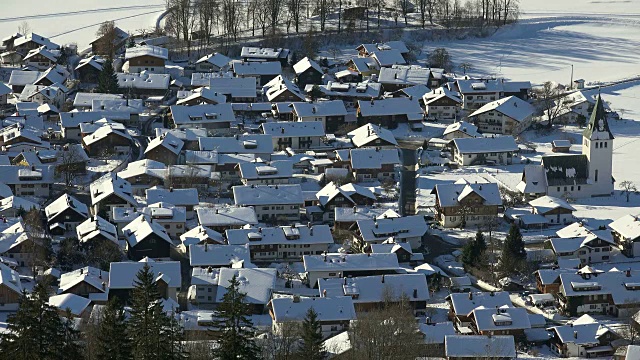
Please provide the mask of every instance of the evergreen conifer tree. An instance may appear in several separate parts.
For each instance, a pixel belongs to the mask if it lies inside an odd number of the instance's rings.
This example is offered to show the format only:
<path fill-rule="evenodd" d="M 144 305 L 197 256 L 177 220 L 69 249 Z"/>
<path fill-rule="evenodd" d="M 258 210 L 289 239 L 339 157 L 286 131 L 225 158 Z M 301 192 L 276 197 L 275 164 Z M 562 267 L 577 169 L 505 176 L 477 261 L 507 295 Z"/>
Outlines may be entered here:
<path fill-rule="evenodd" d="M 476 234 L 474 246 L 479 254 L 482 254 L 485 250 L 486 252 L 487 246 L 486 241 L 484 235 L 480 229 L 479 228 Z"/>
<path fill-rule="evenodd" d="M 526 260 L 526 253 L 524 243 L 518 225 L 512 224 L 508 234 L 504 242 L 503 241 L 500 263 L 503 272 L 508 274 L 513 272 L 521 262 Z"/>
<path fill-rule="evenodd" d="M 116 74 L 114 71 L 113 64 L 111 59 L 108 59 L 104 62 L 102 71 L 98 74 L 98 83 L 97 92 L 101 93 L 105 93 L 114 94 L 119 92 L 118 79 Z"/>
<path fill-rule="evenodd" d="M 107 360 L 127 360 L 132 359 L 131 352 L 131 344 L 127 332 L 127 325 L 125 319 L 125 314 L 124 309 L 117 297 L 113 297 L 106 305 L 102 314 L 98 332 L 97 358 Z"/>
<path fill-rule="evenodd" d="M 68 359 L 67 354 L 75 355 L 78 360 L 82 358 L 82 352 L 77 342 L 77 333 L 71 326 L 71 322 L 67 320 L 62 320 L 56 309 L 48 304 L 49 295 L 47 286 L 38 282 L 30 296 L 24 293 L 20 301 L 20 306 L 17 312 L 9 316 L 7 330 L 0 337 L 0 359 L 25 360 L 59 360 Z"/>
<path fill-rule="evenodd" d="M 310 308 L 306 314 L 302 324 L 301 334 L 302 344 L 299 351 L 299 358 L 307 360 L 322 360 L 327 356 L 323 346 L 323 337 L 320 323 L 318 319 L 317 314 L 313 308 Z"/>
<path fill-rule="evenodd" d="M 235 274 L 231 279 L 225 293 L 222 298 L 222 302 L 218 307 L 218 320 L 214 325 L 219 333 L 218 340 L 218 347 L 214 352 L 216 360 L 235 360 L 239 359 L 248 360 L 255 360 L 259 359 L 259 350 L 253 340 L 254 332 L 253 325 L 248 317 L 250 310 L 249 306 L 245 301 L 246 293 L 241 292 L 239 288 L 240 284 Z"/>
<path fill-rule="evenodd" d="M 154 360 L 163 358 L 162 345 L 163 341 L 162 336 L 163 327 L 166 323 L 165 315 L 160 302 L 161 298 L 156 284 L 154 280 L 154 274 L 146 263 L 145 266 L 138 272 L 131 298 L 131 307 L 129 323 L 129 333 L 131 337 L 132 354 L 135 359 L 144 360 Z"/>

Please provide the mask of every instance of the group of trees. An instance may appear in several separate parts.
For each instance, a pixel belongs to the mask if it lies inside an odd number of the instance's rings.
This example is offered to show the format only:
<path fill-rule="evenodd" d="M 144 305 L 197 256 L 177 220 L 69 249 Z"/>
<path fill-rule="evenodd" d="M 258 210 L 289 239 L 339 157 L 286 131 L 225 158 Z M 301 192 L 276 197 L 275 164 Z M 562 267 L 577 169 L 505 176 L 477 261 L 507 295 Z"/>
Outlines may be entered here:
<path fill-rule="evenodd" d="M 527 259 L 524 242 L 517 224 L 512 224 L 506 237 L 502 243 L 500 256 L 498 266 L 498 271 L 504 275 L 510 275 L 516 273 L 521 273 L 521 269 L 528 269 Z M 461 262 L 468 268 L 473 268 L 481 270 L 487 270 L 488 265 L 492 265 L 490 270 L 492 274 L 497 270 L 493 267 L 494 259 L 487 253 L 488 247 L 484 234 L 479 228 L 474 239 L 467 242 L 462 249 Z M 493 281 L 496 277 L 492 275 Z"/>
<path fill-rule="evenodd" d="M 382 18 L 393 18 L 397 27 L 400 18 L 405 26 L 409 26 L 412 18 L 418 19 L 422 27 L 435 24 L 448 28 L 471 27 L 497 27 L 516 21 L 519 15 L 518 0 L 418 0 L 414 2 L 407 0 L 358 0 L 354 3 L 341 0 L 249 0 L 240 2 L 235 0 L 166 0 L 168 11 L 165 24 L 165 32 L 184 42 L 188 50 L 193 39 L 201 39 L 204 45 L 210 45 L 213 36 L 219 36 L 227 43 L 237 40 L 241 31 L 248 31 L 255 37 L 258 30 L 262 37 L 275 37 L 283 31 L 298 33 L 308 31 L 315 25 L 322 32 L 328 30 L 342 31 L 354 26 L 357 20 L 368 32 L 372 23 L 380 30 Z M 350 13 L 343 13 L 348 6 L 357 5 L 357 10 L 350 9 Z M 329 23 L 329 19 L 337 17 L 337 21 Z"/>
<path fill-rule="evenodd" d="M 24 294 L 21 300 L 19 310 L 8 318 L 8 331 L 0 336 L 0 358 L 23 360 L 101 359 L 118 360 L 141 359 L 165 360 L 184 359 L 187 355 L 183 347 L 183 330 L 174 316 L 164 311 L 153 273 L 147 265 L 138 274 L 132 294 L 128 320 L 125 316 L 125 310 L 117 298 L 113 298 L 88 324 L 84 324 L 87 328 L 93 327 L 92 331 L 81 332 L 76 328 L 77 323 L 68 310 L 64 316 L 60 315 L 58 309 L 48 304 L 50 287 L 44 282 L 37 283 L 31 295 Z"/>

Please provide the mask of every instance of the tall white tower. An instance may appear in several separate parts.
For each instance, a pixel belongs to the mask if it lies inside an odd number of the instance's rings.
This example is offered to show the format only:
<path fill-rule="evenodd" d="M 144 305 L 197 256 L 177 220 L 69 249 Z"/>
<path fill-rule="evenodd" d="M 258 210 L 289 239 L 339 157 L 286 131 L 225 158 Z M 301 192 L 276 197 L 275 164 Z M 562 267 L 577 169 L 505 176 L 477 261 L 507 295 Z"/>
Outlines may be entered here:
<path fill-rule="evenodd" d="M 591 196 L 606 196 L 611 194 L 614 189 L 614 183 L 612 175 L 613 141 L 614 137 L 611 132 L 607 120 L 607 115 L 604 109 L 603 102 L 599 94 L 595 106 L 586 128 L 583 133 L 583 142 L 582 153 L 587 156 L 589 169 L 589 179 L 591 183 Z"/>

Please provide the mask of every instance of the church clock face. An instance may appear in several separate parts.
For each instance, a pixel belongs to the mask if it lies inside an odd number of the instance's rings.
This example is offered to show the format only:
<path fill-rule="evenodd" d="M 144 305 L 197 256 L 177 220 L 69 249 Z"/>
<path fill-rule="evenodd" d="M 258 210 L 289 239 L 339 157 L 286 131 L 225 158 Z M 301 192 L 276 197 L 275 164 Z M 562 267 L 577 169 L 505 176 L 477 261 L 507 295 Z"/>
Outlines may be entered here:
<path fill-rule="evenodd" d="M 597 126 L 597 130 L 600 131 L 605 131 L 605 125 L 603 120 L 601 118 L 599 121 L 598 119 Z"/>

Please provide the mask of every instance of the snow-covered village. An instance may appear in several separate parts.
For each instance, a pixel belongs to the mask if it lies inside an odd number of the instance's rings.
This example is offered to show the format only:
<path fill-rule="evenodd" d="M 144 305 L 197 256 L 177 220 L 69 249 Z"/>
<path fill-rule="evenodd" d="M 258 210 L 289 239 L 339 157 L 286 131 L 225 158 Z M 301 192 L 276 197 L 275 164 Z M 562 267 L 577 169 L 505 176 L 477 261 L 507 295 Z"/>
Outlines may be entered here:
<path fill-rule="evenodd" d="M 140 0 L 82 1 L 2 0 L 0 28 L 0 359 L 25 360 L 420 360 L 591 359 L 640 360 L 640 0 Z"/>

